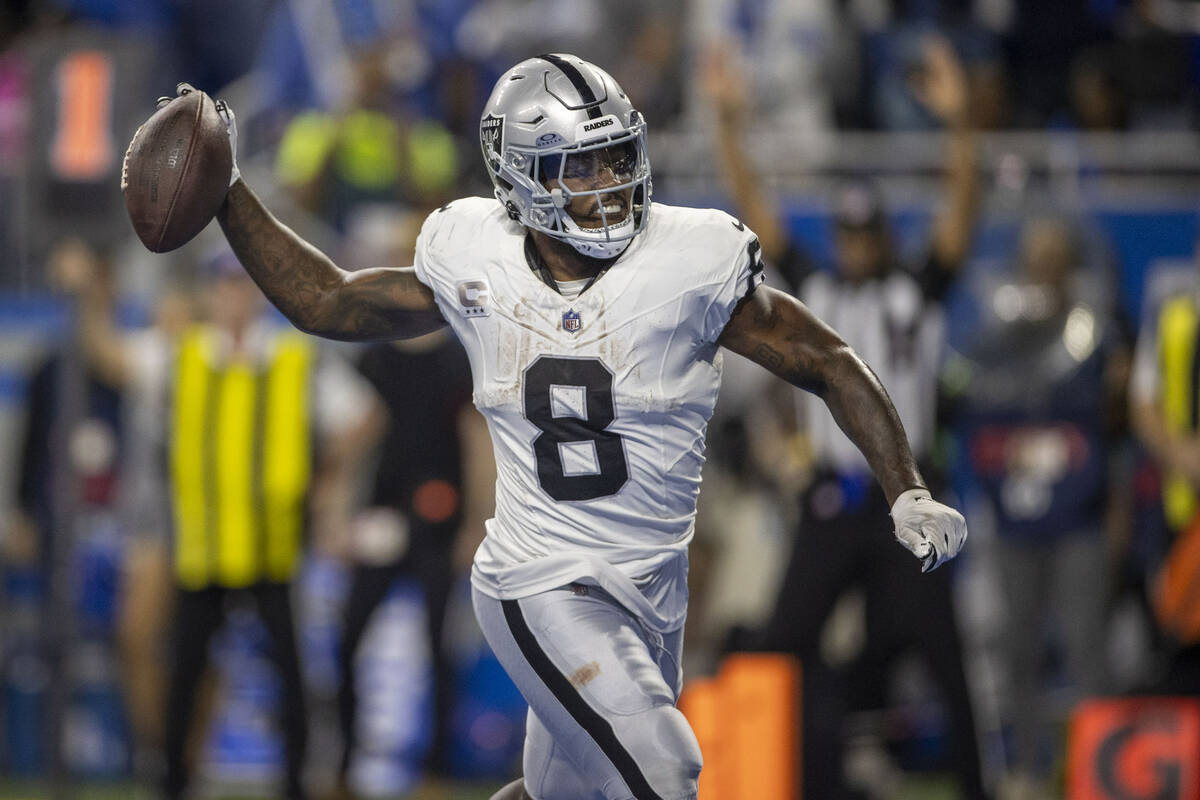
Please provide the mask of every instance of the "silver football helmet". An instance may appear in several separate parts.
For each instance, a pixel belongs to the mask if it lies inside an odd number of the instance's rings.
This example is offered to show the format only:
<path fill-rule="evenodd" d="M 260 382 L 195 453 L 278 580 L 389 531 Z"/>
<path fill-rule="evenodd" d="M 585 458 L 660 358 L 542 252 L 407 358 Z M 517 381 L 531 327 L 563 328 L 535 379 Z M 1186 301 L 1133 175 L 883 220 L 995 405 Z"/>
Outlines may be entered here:
<path fill-rule="evenodd" d="M 565 54 L 548 54 L 522 61 L 500 77 L 487 102 L 480 121 L 480 138 L 484 158 L 498 198 L 515 221 L 571 244 L 579 253 L 596 258 L 611 258 L 621 253 L 646 224 L 650 209 L 651 173 L 647 154 L 644 119 L 610 75 L 580 58 Z M 575 197 L 594 196 L 597 227 L 581 227 L 566 209 Z M 589 179 L 595 189 L 571 190 L 563 179 Z M 607 171 L 617 182 L 599 185 L 595 178 Z M 552 190 L 545 184 L 554 178 L 558 182 Z"/>

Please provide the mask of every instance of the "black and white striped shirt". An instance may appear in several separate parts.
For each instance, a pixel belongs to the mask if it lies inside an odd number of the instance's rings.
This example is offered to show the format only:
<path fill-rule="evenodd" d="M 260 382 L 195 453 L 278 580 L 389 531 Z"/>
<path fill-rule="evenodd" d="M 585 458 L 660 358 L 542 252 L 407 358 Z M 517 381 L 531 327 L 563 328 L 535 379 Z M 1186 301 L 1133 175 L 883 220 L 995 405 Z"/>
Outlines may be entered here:
<path fill-rule="evenodd" d="M 864 282 L 852 283 L 831 272 L 813 270 L 791 249 L 780 260 L 780 270 L 799 286 L 798 296 L 821 321 L 830 325 L 872 368 L 887 391 L 903 423 L 911 448 L 919 461 L 928 458 L 933 447 L 936 428 L 938 376 L 943 354 L 945 325 L 941 302 L 951 285 L 954 273 L 931 256 L 916 270 L 895 268 Z M 823 401 L 806 393 L 799 399 L 801 422 L 810 437 L 818 466 L 842 473 L 863 473 L 870 469 L 861 452 L 838 427 Z"/>

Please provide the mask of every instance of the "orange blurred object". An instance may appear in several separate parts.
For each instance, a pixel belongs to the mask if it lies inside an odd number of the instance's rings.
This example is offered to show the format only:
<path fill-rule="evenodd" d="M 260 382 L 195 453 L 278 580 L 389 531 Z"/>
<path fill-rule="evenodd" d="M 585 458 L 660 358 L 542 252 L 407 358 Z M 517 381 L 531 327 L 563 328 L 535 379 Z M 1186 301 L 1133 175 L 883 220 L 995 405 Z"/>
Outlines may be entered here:
<path fill-rule="evenodd" d="M 1197 800 L 1200 796 L 1200 700 L 1189 698 L 1128 698 L 1083 701 L 1076 709 L 1071 720 L 1068 747 L 1067 800 L 1123 800 L 1127 798 L 1154 798 L 1158 800 Z"/>
<path fill-rule="evenodd" d="M 1162 628 L 1182 643 L 1189 644 L 1200 643 L 1200 515 L 1178 532 L 1165 560 L 1156 577 L 1153 588 L 1152 600 L 1156 619 Z"/>
<path fill-rule="evenodd" d="M 691 681 L 685 689 L 678 704 L 696 733 L 704 760 L 699 787 L 700 800 L 720 800 L 724 798 L 754 798 L 758 800 L 792 800 L 801 796 L 799 787 L 801 670 L 798 660 L 786 655 L 758 653 L 729 655 L 715 678 Z"/>

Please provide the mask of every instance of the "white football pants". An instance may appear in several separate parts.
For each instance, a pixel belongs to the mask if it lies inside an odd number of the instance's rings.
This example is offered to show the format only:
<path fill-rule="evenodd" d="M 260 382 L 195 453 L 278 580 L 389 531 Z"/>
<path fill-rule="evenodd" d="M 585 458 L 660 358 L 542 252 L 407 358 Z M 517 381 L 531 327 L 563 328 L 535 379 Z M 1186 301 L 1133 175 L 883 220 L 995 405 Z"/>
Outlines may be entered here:
<path fill-rule="evenodd" d="M 634 616 L 598 587 L 575 584 L 517 600 L 501 601 L 473 589 L 475 614 L 491 648 L 530 706 L 523 759 L 526 790 L 536 800 L 694 800 L 702 761 L 698 743 L 685 718 L 674 706 L 681 686 L 682 629 L 665 635 L 643 627 Z"/>

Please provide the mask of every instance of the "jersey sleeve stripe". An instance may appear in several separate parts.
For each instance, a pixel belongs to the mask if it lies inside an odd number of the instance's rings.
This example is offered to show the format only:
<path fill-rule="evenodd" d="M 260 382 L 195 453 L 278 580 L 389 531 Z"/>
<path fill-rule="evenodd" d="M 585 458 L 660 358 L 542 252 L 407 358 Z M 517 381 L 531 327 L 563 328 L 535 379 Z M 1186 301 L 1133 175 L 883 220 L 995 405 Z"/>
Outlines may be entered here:
<path fill-rule="evenodd" d="M 752 295 L 758 286 L 765 281 L 764 267 L 759 240 L 755 238 L 749 241 L 747 248 L 750 270 L 747 290 L 743 295 L 743 299 Z"/>

